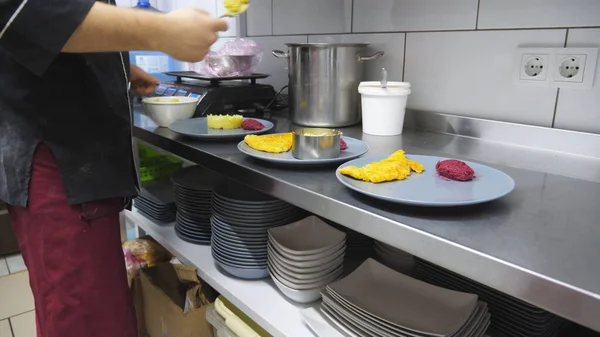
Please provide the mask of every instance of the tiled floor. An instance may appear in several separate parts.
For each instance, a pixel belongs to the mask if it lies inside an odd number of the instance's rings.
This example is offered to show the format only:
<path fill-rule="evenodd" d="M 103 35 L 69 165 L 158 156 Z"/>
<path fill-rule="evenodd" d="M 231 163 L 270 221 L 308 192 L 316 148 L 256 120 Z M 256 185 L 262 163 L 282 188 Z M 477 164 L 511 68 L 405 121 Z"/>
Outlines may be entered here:
<path fill-rule="evenodd" d="M 36 337 L 34 306 L 33 298 L 29 284 L 28 275 L 26 268 L 21 255 L 14 255 L 4 258 L 0 256 L 0 300 L 0 337 Z"/>
<path fill-rule="evenodd" d="M 9 272 L 12 274 L 27 270 L 26 269 L 26 268 L 23 258 L 19 253 L 18 255 L 14 255 L 6 257 L 6 263 L 8 266 Z"/>

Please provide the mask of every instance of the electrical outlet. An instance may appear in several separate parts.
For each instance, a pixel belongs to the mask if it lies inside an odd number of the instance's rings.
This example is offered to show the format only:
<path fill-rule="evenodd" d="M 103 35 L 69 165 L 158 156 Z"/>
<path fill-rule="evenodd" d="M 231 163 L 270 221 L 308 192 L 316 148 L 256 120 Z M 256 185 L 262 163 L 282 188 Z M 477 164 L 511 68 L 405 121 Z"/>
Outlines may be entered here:
<path fill-rule="evenodd" d="M 560 88 L 583 89 L 591 89 L 593 86 L 598 58 L 598 48 L 518 48 L 515 54 L 514 69 L 514 73 L 513 77 L 517 85 L 532 86 L 551 86 Z"/>
<path fill-rule="evenodd" d="M 557 50 L 553 59 L 554 63 L 553 78 L 554 83 L 560 88 L 587 89 L 591 89 L 593 85 L 596 68 L 598 53 L 598 48 L 566 48 Z"/>
<path fill-rule="evenodd" d="M 558 76 L 556 76 L 555 81 L 559 81 L 579 83 L 583 83 L 583 75 L 585 68 L 586 55 L 557 55 L 557 61 L 559 62 L 558 67 Z"/>
<path fill-rule="evenodd" d="M 522 60 L 522 70 L 520 78 L 522 80 L 545 81 L 547 77 L 546 75 L 547 71 L 548 60 L 548 56 L 546 55 L 524 54 Z"/>
<path fill-rule="evenodd" d="M 514 78 L 518 85 L 541 86 L 548 86 L 548 72 L 551 55 L 553 48 L 518 48 L 515 57 L 515 63 Z"/>

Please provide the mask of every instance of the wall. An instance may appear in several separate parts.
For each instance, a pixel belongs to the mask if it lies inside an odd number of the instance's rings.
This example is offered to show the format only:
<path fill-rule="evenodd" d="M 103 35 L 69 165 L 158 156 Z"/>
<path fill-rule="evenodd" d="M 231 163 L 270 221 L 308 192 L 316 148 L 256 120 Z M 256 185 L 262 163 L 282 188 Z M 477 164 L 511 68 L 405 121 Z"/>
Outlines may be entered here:
<path fill-rule="evenodd" d="M 600 0 L 324 0 L 253 0 L 247 16 L 247 34 L 261 44 L 265 50 L 265 58 L 259 71 L 273 74 L 268 81 L 278 88 L 287 84 L 286 62 L 270 57 L 269 52 L 273 49 L 285 49 L 285 42 L 364 42 L 372 44 L 372 50 L 385 50 L 385 58 L 368 65 L 366 80 L 377 80 L 382 66 L 388 69 L 390 80 L 401 80 L 413 83 L 413 92 L 409 99 L 409 108 L 520 123 L 600 133 L 600 65 L 597 69 L 595 84 L 593 90 L 582 90 L 516 86 L 512 80 L 514 51 L 518 46 L 563 47 L 600 47 Z"/>

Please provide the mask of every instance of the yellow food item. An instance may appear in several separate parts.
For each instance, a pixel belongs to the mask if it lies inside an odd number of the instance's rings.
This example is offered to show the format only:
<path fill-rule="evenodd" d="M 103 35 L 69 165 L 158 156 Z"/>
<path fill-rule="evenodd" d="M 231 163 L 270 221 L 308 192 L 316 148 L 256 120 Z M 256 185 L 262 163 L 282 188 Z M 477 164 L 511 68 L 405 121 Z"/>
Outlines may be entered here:
<path fill-rule="evenodd" d="M 349 176 L 355 179 L 375 183 L 379 183 L 398 180 L 404 180 L 411 175 L 411 172 L 421 173 L 425 170 L 423 165 L 415 161 L 407 159 L 403 150 L 398 150 L 388 157 L 378 162 L 374 162 L 366 165 L 364 167 L 348 166 L 340 169 L 339 172 L 344 175 Z"/>
<path fill-rule="evenodd" d="M 224 6 L 228 11 L 230 13 L 239 13 L 243 11 L 247 8 L 249 4 L 249 0 L 225 0 L 224 2 Z"/>
<path fill-rule="evenodd" d="M 207 115 L 207 124 L 209 129 L 225 129 L 225 130 L 241 128 L 243 120 L 243 116 L 239 115 Z"/>
<path fill-rule="evenodd" d="M 179 99 L 175 98 L 157 98 L 152 100 L 153 103 L 178 103 L 180 102 Z"/>
<path fill-rule="evenodd" d="M 289 151 L 291 149 L 293 141 L 293 133 L 285 133 L 283 134 L 278 134 L 258 136 L 256 135 L 249 135 L 245 136 L 244 141 L 247 145 L 256 150 L 265 152 L 274 153 L 281 153 Z"/>
<path fill-rule="evenodd" d="M 302 133 L 303 136 L 318 137 L 330 136 L 332 134 L 325 132 L 317 133 L 313 133 L 307 132 L 306 133 Z"/>

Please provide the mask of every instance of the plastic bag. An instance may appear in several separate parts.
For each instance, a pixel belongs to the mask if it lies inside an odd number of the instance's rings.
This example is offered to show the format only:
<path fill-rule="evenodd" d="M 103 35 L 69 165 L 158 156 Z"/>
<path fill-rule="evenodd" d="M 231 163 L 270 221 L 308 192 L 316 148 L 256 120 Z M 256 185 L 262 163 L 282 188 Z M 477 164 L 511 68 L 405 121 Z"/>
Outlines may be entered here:
<path fill-rule="evenodd" d="M 194 66 L 194 71 L 202 73 L 211 77 L 230 77 L 247 76 L 253 74 L 262 60 L 263 54 L 262 48 L 254 41 L 249 39 L 236 39 L 227 42 L 220 48 L 215 51 L 211 51 L 205 58 L 200 69 Z"/>
<path fill-rule="evenodd" d="M 157 243 L 148 239 L 139 239 L 128 240 L 122 245 L 125 258 L 126 267 L 128 274 L 132 277 L 139 275 L 139 270 L 146 267 L 151 267 L 157 264 L 170 261 L 171 255 L 169 252 Z"/>

